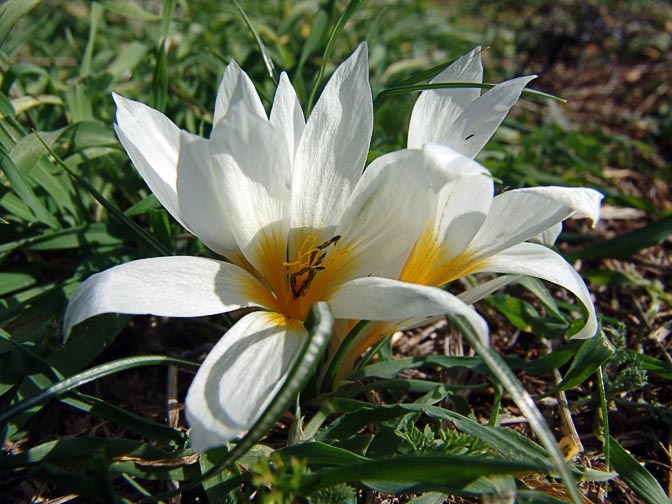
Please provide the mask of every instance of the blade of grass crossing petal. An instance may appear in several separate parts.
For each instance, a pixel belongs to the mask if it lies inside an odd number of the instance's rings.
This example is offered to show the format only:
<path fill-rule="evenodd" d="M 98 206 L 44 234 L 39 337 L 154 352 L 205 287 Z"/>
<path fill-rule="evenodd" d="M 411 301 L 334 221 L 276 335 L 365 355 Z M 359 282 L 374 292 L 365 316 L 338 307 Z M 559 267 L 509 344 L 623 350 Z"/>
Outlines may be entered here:
<path fill-rule="evenodd" d="M 7 36 L 18 20 L 29 12 L 39 4 L 41 0 L 8 0 L 1 5 L 0 6 L 0 47 L 2 46 Z"/>
<path fill-rule="evenodd" d="M 467 320 L 458 316 L 451 316 L 450 319 L 453 323 L 467 339 L 469 343 L 490 369 L 510 395 L 528 421 L 533 431 L 542 444 L 548 451 L 563 479 L 571 500 L 575 504 L 582 504 L 582 499 L 577 489 L 576 481 L 565 462 L 564 457 L 553 434 L 530 395 L 524 388 L 501 357 L 490 348 L 485 346 Z"/>
<path fill-rule="evenodd" d="M 313 306 L 306 323 L 309 335 L 288 374 L 285 382 L 264 412 L 249 431 L 222 461 L 204 474 L 200 481 L 194 481 L 192 485 L 183 488 L 192 488 L 219 472 L 223 467 L 227 467 L 236 461 L 256 444 L 262 437 L 266 435 L 275 423 L 292 405 L 296 397 L 305 386 L 310 378 L 314 373 L 328 345 L 331 336 L 333 325 L 333 319 L 327 304 L 320 302 Z"/>
<path fill-rule="evenodd" d="M 157 240 L 112 204 L 85 179 L 72 171 L 53 151 L 47 144 L 43 142 L 40 136 L 36 134 L 49 154 L 54 157 L 58 165 L 62 167 L 75 181 L 86 189 L 112 216 L 116 218 L 123 224 L 129 228 L 143 241 L 160 255 L 173 255 L 173 253 Z"/>
<path fill-rule="evenodd" d="M 333 29 L 330 34 L 322 57 L 322 61 L 316 78 L 311 91 L 306 109 L 306 117 L 311 112 L 321 86 L 325 73 L 327 64 L 335 45 L 337 39 L 346 23 L 361 6 L 364 0 L 351 0 L 339 17 Z"/>
<path fill-rule="evenodd" d="M 252 24 L 251 20 L 249 18 L 237 0 L 233 0 L 233 2 L 243 18 L 246 25 L 253 35 L 261 53 L 263 61 L 269 75 L 277 87 L 279 82 L 279 78 L 272 60 L 259 34 Z"/>
<path fill-rule="evenodd" d="M 463 82 L 432 83 L 397 86 L 384 89 L 379 92 L 374 99 L 374 108 L 378 107 L 384 98 L 391 96 L 434 89 L 467 88 L 478 88 L 487 90 L 496 86 L 491 83 Z M 522 93 L 528 96 L 535 96 L 554 100 L 566 104 L 566 100 L 541 91 L 525 88 Z"/>
<path fill-rule="evenodd" d="M 195 371 L 200 367 L 194 362 L 166 356 L 146 355 L 148 356 L 137 356 L 115 360 L 92 368 L 59 381 L 40 393 L 12 406 L 0 414 L 0 425 L 20 413 L 51 398 L 61 395 L 87 383 L 125 370 L 148 366 L 165 365 L 173 365 Z"/>
<path fill-rule="evenodd" d="M 610 452 L 613 468 L 618 472 L 620 476 L 643 501 L 648 504 L 669 504 L 670 500 L 661 486 L 648 470 L 633 457 L 612 437 L 606 437 Z"/>

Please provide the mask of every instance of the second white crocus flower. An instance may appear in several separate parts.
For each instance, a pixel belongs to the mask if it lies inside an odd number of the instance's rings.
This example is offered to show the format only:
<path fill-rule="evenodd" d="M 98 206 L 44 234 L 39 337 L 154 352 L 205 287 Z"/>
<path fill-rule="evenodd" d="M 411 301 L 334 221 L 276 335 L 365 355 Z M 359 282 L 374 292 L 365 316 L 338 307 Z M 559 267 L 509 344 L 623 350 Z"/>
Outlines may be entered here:
<path fill-rule="evenodd" d="M 163 257 L 133 261 L 96 274 L 83 283 L 70 300 L 64 323 L 66 334 L 75 323 L 105 312 L 191 317 L 222 313 L 244 307 L 260 308 L 240 319 L 211 350 L 195 377 L 186 398 L 186 414 L 191 427 L 191 448 L 200 451 L 222 444 L 248 431 L 282 384 L 307 333 L 302 322 L 313 302 L 329 301 L 336 318 L 379 320 L 421 317 L 451 312 L 467 317 L 484 338 L 488 330 L 482 318 L 454 296 L 437 289 L 376 277 L 391 266 L 403 264 L 426 219 L 428 182 L 425 171 L 411 169 L 426 162 L 428 150 L 405 150 L 376 159 L 362 175 L 370 141 L 373 117 L 366 48 L 364 44 L 332 75 L 307 123 L 288 77 L 282 74 L 269 119 L 249 78 L 234 62 L 228 66 L 218 92 L 212 133 L 208 140 L 182 131 L 160 112 L 117 95 L 117 133 L 134 164 L 163 206 L 186 228 L 229 261 L 192 257 Z"/>
<path fill-rule="evenodd" d="M 451 88 L 426 90 L 421 93 L 412 111 L 408 137 L 408 149 L 424 149 L 425 161 L 421 170 L 429 177 L 431 189 L 426 197 L 430 208 L 418 239 L 395 279 L 430 286 L 445 286 L 465 276 L 480 273 L 508 274 L 467 290 L 459 298 L 471 304 L 509 283 L 519 275 L 528 275 L 549 281 L 567 289 L 579 299 L 587 314 L 586 323 L 573 337 L 588 338 L 596 334 L 597 324 L 595 309 L 586 285 L 574 268 L 548 246 L 553 244 L 561 229 L 562 220 L 573 217 L 589 218 L 594 223 L 598 220 L 602 195 L 593 189 L 557 187 L 545 187 L 511 190 L 495 196 L 493 179 L 488 170 L 473 160 L 490 139 L 534 76 L 525 76 L 506 81 L 483 93 L 480 88 Z M 433 79 L 432 83 L 482 83 L 481 47 L 477 47 L 457 60 Z M 341 375 L 345 376 L 358 356 L 390 332 L 409 325 L 409 321 L 372 324 L 364 330 L 350 351 Z"/>

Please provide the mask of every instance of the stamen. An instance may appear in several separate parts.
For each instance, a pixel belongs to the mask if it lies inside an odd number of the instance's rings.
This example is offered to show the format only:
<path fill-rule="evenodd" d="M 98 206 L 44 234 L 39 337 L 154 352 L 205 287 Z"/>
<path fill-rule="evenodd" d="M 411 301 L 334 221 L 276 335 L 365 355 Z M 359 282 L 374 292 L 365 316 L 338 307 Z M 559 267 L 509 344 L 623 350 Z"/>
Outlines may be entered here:
<path fill-rule="evenodd" d="M 300 248 L 294 261 L 284 262 L 283 265 L 288 268 L 300 268 L 289 275 L 289 284 L 294 300 L 305 294 L 306 291 L 319 271 L 326 269 L 326 266 L 322 264 L 326 258 L 327 252 L 325 251 L 329 246 L 334 245 L 340 240 L 341 236 L 337 235 L 319 245 L 315 246 L 317 239 L 316 234 L 311 234 L 305 239 Z"/>

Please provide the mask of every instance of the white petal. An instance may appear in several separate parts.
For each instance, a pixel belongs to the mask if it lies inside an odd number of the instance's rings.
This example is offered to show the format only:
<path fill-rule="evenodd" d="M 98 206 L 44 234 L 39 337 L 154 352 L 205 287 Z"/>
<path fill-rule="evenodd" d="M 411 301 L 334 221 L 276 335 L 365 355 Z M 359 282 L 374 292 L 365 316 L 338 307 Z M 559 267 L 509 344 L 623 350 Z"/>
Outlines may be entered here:
<path fill-rule="evenodd" d="M 161 316 L 192 317 L 223 313 L 242 307 L 259 306 L 263 303 L 265 289 L 254 277 L 244 270 L 231 264 L 204 258 L 175 256 L 144 259 L 129 262 L 93 275 L 80 285 L 71 298 L 64 318 L 64 333 L 66 337 L 73 326 L 91 317 L 105 313 L 152 314 Z"/>
<path fill-rule="evenodd" d="M 409 125 L 408 148 L 421 148 L 423 144 L 431 142 L 446 143 L 441 140 L 448 136 L 449 131 L 460 114 L 475 100 L 480 96 L 481 90 L 477 88 L 447 88 L 449 89 L 426 90 L 421 93 L 413 109 Z M 481 60 L 481 47 L 476 47 L 472 51 L 458 59 L 434 78 L 430 83 L 482 83 L 483 71 Z"/>
<path fill-rule="evenodd" d="M 490 172 L 484 167 L 472 159 L 467 157 L 447 146 L 434 143 L 427 143 L 422 148 L 424 159 L 424 164 L 430 175 L 432 186 L 438 192 L 445 184 L 453 181 L 459 177 L 477 175 L 484 175 L 491 178 Z"/>
<path fill-rule="evenodd" d="M 379 277 L 366 277 L 352 280 L 341 285 L 329 302 L 334 318 L 362 320 L 393 321 L 405 321 L 398 327 L 409 327 L 434 316 L 457 315 L 465 317 L 472 325 L 483 342 L 488 344 L 488 328 L 486 322 L 475 310 L 453 295 L 439 288 L 417 285 Z"/>
<path fill-rule="evenodd" d="M 285 253 L 289 218 L 290 190 L 290 170 L 288 148 L 283 134 L 275 129 L 269 122 L 252 115 L 243 107 L 233 107 L 217 125 L 211 139 L 211 150 L 224 181 L 222 185 L 223 199 L 232 233 L 245 257 L 258 271 L 262 271 L 259 254 L 267 254 L 260 245 L 272 242 L 281 248 L 283 258 Z"/>
<path fill-rule="evenodd" d="M 459 299 L 468 304 L 473 304 L 506 286 L 518 280 L 519 275 L 502 275 L 467 290 L 458 295 Z"/>
<path fill-rule="evenodd" d="M 544 246 L 530 243 L 522 243 L 486 259 L 478 271 L 483 272 L 501 273 L 532 276 L 546 280 L 565 288 L 574 294 L 583 304 L 589 315 L 586 325 L 573 338 L 585 339 L 595 335 L 597 328 L 597 322 L 595 310 L 590 294 L 583 280 L 570 264 L 559 255 Z"/>
<path fill-rule="evenodd" d="M 134 165 L 156 197 L 175 219 L 188 229 L 179 213 L 177 200 L 176 185 L 180 138 L 180 129 L 163 114 L 139 102 L 127 99 L 113 93 L 113 98 L 117 106 L 115 131 Z"/>
<path fill-rule="evenodd" d="M 292 228 L 298 229 L 303 228 L 320 229 L 333 225 L 338 221 L 353 188 L 363 170 L 370 143 L 373 121 L 373 110 L 370 86 L 368 80 L 367 44 L 361 44 L 354 54 L 338 67 L 327 84 L 308 120 L 296 153 L 292 187 Z M 295 241 L 302 242 L 302 235 Z"/>
<path fill-rule="evenodd" d="M 222 167 L 214 163 L 210 147 L 211 141 L 182 131 L 180 137 L 180 152 L 178 164 L 177 189 L 179 212 L 188 228 L 212 250 L 226 257 L 234 257 L 240 252 L 231 231 L 224 200 L 224 177 Z"/>
<path fill-rule="evenodd" d="M 270 122 L 278 131 L 282 132 L 285 136 L 290 156 L 290 163 L 293 163 L 294 155 L 305 126 L 305 122 L 303 112 L 295 91 L 290 82 L 285 71 L 280 75 L 280 81 L 276 93 L 270 116 Z"/>
<path fill-rule="evenodd" d="M 567 218 L 576 214 L 585 215 L 593 219 L 599 216 L 599 205 L 603 195 L 593 189 L 556 187 L 543 187 L 512 190 L 503 193 L 494 198 L 490 212 L 470 247 L 471 251 L 479 257 L 490 255 L 514 245 L 533 238 L 550 229 Z"/>
<path fill-rule="evenodd" d="M 494 185 L 491 176 L 482 174 L 463 176 L 445 184 L 434 196 L 433 206 L 434 230 L 435 239 L 442 244 L 442 249 L 447 253 L 442 259 L 447 260 L 462 253 L 477 233 L 485 220 L 493 200 Z M 468 158 L 460 156 L 458 164 L 463 160 Z"/>
<path fill-rule="evenodd" d="M 244 71 L 239 67 L 235 61 L 231 61 L 225 71 L 219 86 L 216 99 L 213 121 L 213 125 L 216 125 L 229 111 L 235 105 L 243 106 L 249 113 L 263 119 L 267 119 L 266 113 L 252 82 Z"/>
<path fill-rule="evenodd" d="M 397 259 L 408 254 L 419 234 L 428 214 L 428 181 L 424 172 L 413 168 L 423 161 L 422 152 L 417 150 L 401 150 L 378 158 L 367 168 L 352 194 L 346 211 L 336 229 L 336 234 L 342 236 L 338 246 L 351 250 L 353 257 L 353 267 L 350 278 L 381 273 L 391 263 L 398 263 Z"/>
<path fill-rule="evenodd" d="M 191 427 L 190 437 L 192 450 L 200 452 L 213 448 L 244 434 L 251 428 L 281 387 L 307 333 L 303 325 L 295 321 L 289 322 L 277 313 L 255 312 L 245 316 L 223 335 L 202 364 L 189 389 L 185 402 L 186 417 Z"/>
<path fill-rule="evenodd" d="M 475 157 L 487 143 L 518 99 L 524 88 L 535 76 L 527 76 L 510 80 L 500 84 L 489 90 L 470 105 L 441 137 L 435 140 L 449 146 L 468 157 Z"/>

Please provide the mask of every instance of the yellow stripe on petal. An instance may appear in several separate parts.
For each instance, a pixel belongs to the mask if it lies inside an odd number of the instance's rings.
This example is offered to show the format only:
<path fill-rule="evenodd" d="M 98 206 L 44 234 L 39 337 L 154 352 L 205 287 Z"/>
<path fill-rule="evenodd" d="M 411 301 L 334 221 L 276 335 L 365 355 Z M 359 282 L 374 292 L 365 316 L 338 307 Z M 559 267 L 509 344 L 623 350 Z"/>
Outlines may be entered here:
<path fill-rule="evenodd" d="M 482 262 L 472 253 L 468 249 L 451 258 L 448 249 L 437 240 L 432 225 L 427 225 L 416 242 L 403 268 L 399 279 L 406 282 L 432 286 L 443 286 L 454 280 L 470 274 L 480 269 Z"/>

